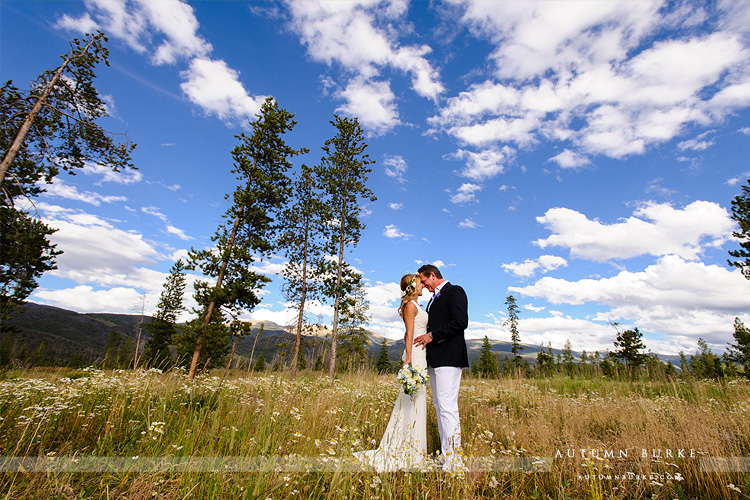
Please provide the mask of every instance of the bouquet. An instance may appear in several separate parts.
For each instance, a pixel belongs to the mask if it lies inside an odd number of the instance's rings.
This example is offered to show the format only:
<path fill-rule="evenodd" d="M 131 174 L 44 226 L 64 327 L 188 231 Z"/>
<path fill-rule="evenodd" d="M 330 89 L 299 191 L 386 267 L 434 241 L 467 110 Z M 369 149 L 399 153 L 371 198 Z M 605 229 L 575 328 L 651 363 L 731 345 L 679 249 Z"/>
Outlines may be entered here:
<path fill-rule="evenodd" d="M 424 373 L 413 366 L 410 364 L 404 366 L 397 374 L 397 380 L 401 383 L 404 393 L 413 397 L 422 387 L 427 385 L 429 381 L 429 376 L 426 372 Z"/>

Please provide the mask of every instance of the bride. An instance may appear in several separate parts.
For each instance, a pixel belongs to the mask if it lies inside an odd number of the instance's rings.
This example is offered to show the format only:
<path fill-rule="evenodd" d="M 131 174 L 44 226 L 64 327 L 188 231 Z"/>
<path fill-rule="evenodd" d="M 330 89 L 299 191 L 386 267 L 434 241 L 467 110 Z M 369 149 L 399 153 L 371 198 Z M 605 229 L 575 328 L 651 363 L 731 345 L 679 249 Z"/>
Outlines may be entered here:
<path fill-rule="evenodd" d="M 384 434 L 377 449 L 354 453 L 359 461 L 374 468 L 378 472 L 389 472 L 424 465 L 427 456 L 426 443 L 426 387 L 422 386 L 414 396 L 410 396 L 401 391 L 396 401 Z M 422 294 L 422 285 L 418 274 L 408 274 L 402 277 L 400 284 L 402 296 L 399 312 L 405 323 L 405 349 L 404 358 L 405 364 L 411 363 L 414 368 L 426 373 L 427 365 L 424 347 L 415 347 L 412 342 L 415 337 L 426 333 L 428 314 L 420 308 L 417 300 Z"/>

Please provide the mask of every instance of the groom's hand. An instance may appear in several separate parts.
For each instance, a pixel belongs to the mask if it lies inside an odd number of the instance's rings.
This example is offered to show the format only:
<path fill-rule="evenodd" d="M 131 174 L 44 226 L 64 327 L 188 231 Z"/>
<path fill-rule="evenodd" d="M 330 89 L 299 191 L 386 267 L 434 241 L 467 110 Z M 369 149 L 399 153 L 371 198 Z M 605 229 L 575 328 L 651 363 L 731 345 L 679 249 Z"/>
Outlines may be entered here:
<path fill-rule="evenodd" d="M 432 337 L 431 333 L 426 333 L 426 334 L 419 336 L 414 339 L 414 344 L 423 348 L 429 343 L 433 340 Z"/>

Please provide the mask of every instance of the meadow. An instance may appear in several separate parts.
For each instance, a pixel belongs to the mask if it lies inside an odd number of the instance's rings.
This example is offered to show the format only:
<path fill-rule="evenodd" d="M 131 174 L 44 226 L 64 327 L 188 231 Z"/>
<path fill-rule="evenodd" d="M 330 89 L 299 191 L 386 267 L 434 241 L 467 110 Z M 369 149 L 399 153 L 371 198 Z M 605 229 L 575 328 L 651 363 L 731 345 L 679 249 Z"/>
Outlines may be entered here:
<path fill-rule="evenodd" d="M 351 466 L 352 452 L 377 447 L 398 391 L 393 375 L 352 374 L 332 380 L 317 373 L 302 373 L 292 380 L 287 374 L 233 372 L 205 374 L 190 382 L 183 372 L 64 370 L 7 371 L 0 375 L 0 445 L 3 471 L 0 475 L 0 499 L 207 499 L 313 499 L 618 498 L 750 498 L 750 382 L 739 379 L 722 383 L 707 380 L 627 381 L 557 377 L 550 379 L 479 379 L 465 376 L 460 393 L 463 451 L 468 470 L 449 474 L 429 466 L 407 472 L 376 474 Z M 428 451 L 433 452 L 439 443 L 433 410 L 429 408 Z M 726 463 L 723 457 L 747 457 Z"/>

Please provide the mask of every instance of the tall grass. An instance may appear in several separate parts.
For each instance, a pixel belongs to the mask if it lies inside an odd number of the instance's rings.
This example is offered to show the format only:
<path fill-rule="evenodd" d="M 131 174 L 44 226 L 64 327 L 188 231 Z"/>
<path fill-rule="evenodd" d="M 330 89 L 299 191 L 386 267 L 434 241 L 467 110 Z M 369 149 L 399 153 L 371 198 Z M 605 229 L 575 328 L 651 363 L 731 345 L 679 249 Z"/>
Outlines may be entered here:
<path fill-rule="evenodd" d="M 334 380 L 308 373 L 291 380 L 285 375 L 232 373 L 222 382 L 219 376 L 204 376 L 190 383 L 183 373 L 78 371 L 7 372 L 0 384 L 0 454 L 6 457 L 121 457 L 242 457 L 284 459 L 314 458 L 316 466 L 306 470 L 271 460 L 268 466 L 218 472 L 7 472 L 0 475 L 0 499 L 62 498 L 142 499 L 223 498 L 405 499 L 454 498 L 750 498 L 750 475 L 740 472 L 703 472 L 701 458 L 750 456 L 750 385 L 746 382 L 621 382 L 602 379 L 496 380 L 464 378 L 459 398 L 464 452 L 468 463 L 477 458 L 501 460 L 520 456 L 552 465 L 542 472 L 474 470 L 446 475 L 438 469 L 375 475 L 344 466 L 354 451 L 375 448 L 384 430 L 398 391 L 392 376 L 346 375 Z M 439 448 L 434 413 L 428 412 L 428 452 Z M 320 463 L 331 464 L 330 470 L 319 470 Z"/>

